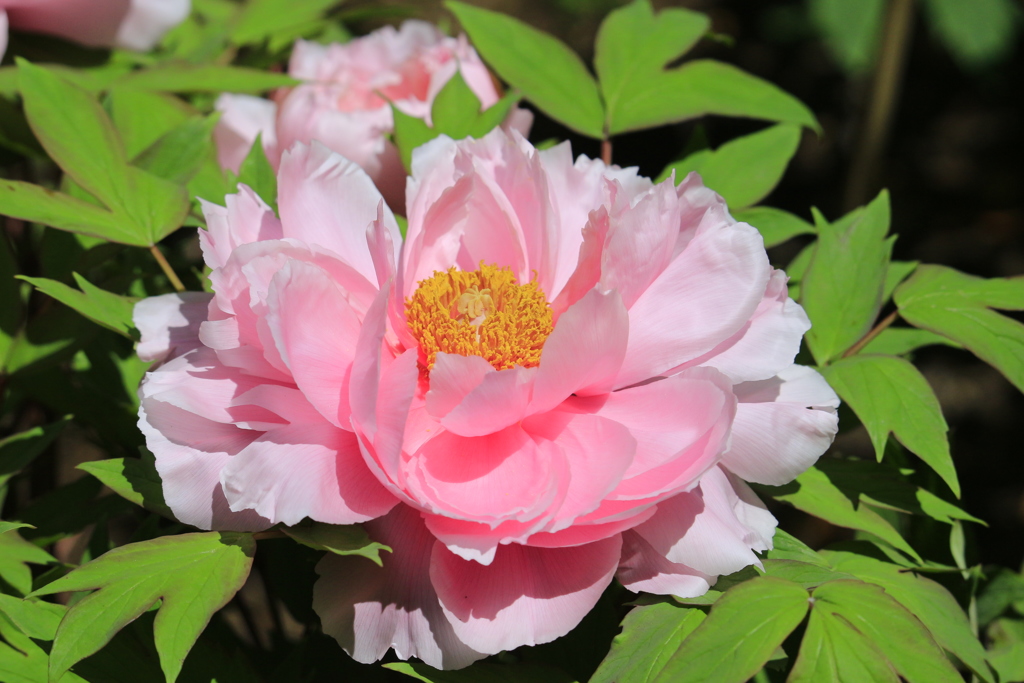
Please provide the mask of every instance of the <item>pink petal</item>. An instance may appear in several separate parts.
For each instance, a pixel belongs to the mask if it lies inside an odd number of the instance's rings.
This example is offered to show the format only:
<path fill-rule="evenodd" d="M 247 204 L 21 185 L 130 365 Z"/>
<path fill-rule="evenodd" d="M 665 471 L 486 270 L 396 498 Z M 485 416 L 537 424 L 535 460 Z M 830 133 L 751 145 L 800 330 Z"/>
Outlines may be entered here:
<path fill-rule="evenodd" d="M 760 235 L 755 229 L 743 224 L 733 224 L 723 208 L 711 207 L 704 216 L 696 235 L 639 298 L 629 311 L 629 347 L 616 386 L 626 386 L 653 377 L 707 352 L 740 330 L 753 314 L 761 300 L 771 272 Z"/>
<path fill-rule="evenodd" d="M 482 381 L 486 375 L 497 372 L 490 363 L 480 356 L 465 356 L 440 352 L 436 356 L 435 363 L 429 374 L 429 389 L 426 395 L 426 409 L 431 415 L 439 418 L 446 415 L 466 398 Z"/>
<path fill-rule="evenodd" d="M 261 137 L 262 143 L 269 159 L 276 163 L 281 154 L 277 152 L 276 125 L 277 105 L 271 100 L 247 95 L 222 93 L 215 102 L 215 110 L 222 113 L 214 130 L 214 139 L 217 149 L 218 163 L 224 168 L 238 173 L 241 164 L 248 154 L 258 135 Z"/>
<path fill-rule="evenodd" d="M 225 493 L 233 510 L 251 509 L 274 522 L 293 526 L 306 517 L 331 524 L 350 524 L 375 518 L 388 512 L 398 502 L 365 467 L 355 436 L 325 423 L 288 426 L 266 432 L 232 458 L 222 471 L 221 478 Z"/>
<path fill-rule="evenodd" d="M 315 142 L 311 146 L 295 145 L 284 154 L 278 176 L 278 202 L 285 235 L 330 250 L 371 282 L 377 279 L 372 257 L 366 241 L 366 228 L 376 220 L 381 195 L 362 168 Z M 401 244 L 401 236 L 391 211 L 384 207 L 384 223 L 391 235 L 394 246 Z"/>
<path fill-rule="evenodd" d="M 440 544 L 436 544 L 431 558 L 430 575 L 442 607 L 458 638 L 477 651 L 492 653 L 551 641 L 570 632 L 596 603 L 612 579 L 618 564 L 621 547 L 621 537 L 615 536 L 602 541 L 572 548 L 533 548 L 517 545 L 502 546 L 491 564 L 487 566 L 460 558 Z"/>
<path fill-rule="evenodd" d="M 392 647 L 399 659 L 419 658 L 434 668 L 454 669 L 464 667 L 485 656 L 472 650 L 456 636 L 440 605 L 429 576 L 431 552 L 436 542 L 424 527 L 416 512 L 401 504 L 386 516 L 365 524 L 373 540 L 389 545 L 394 552 L 382 554 L 383 568 L 362 557 L 327 554 L 316 567 L 319 578 L 314 587 L 313 606 L 321 620 L 323 631 L 334 638 L 357 661 L 369 664 L 380 659 Z"/>
<path fill-rule="evenodd" d="M 133 311 L 133 323 L 140 333 L 141 337 L 136 350 L 140 359 L 147 362 L 161 360 L 172 354 L 180 355 L 199 346 L 199 326 L 206 318 L 211 295 L 204 292 L 183 292 L 146 298 L 136 304 Z"/>
<path fill-rule="evenodd" d="M 740 401 L 733 426 L 731 446 L 722 459 L 724 465 L 745 480 L 764 484 L 781 485 L 789 482 L 809 467 L 828 449 L 838 429 L 838 417 L 836 411 L 839 401 L 833 390 L 817 372 L 804 366 L 793 365 L 772 379 L 737 385 L 735 389 Z"/>
<path fill-rule="evenodd" d="M 626 353 L 629 330 L 629 319 L 617 292 L 603 293 L 593 289 L 560 316 L 557 324 L 544 345 L 535 383 L 531 413 L 551 409 L 572 394 L 584 395 L 601 393 L 610 389 Z"/>
<path fill-rule="evenodd" d="M 244 185 L 238 185 L 238 194 L 229 194 L 224 199 L 225 207 L 200 200 L 207 223 L 207 230 L 199 230 L 199 237 L 205 261 L 210 268 L 221 268 L 227 263 L 233 250 L 244 244 L 262 241 L 281 239 L 283 234 L 280 221 L 269 206 L 251 189 Z"/>
<path fill-rule="evenodd" d="M 467 437 L 484 436 L 501 430 L 518 422 L 526 415 L 533 389 L 533 383 L 537 369 L 517 366 L 513 368 L 485 374 L 479 384 L 470 391 L 460 403 L 441 419 L 441 425 L 454 434 Z"/>
<path fill-rule="evenodd" d="M 654 550 L 644 538 L 635 532 L 627 531 L 622 535 L 623 541 L 622 556 L 616 577 L 624 587 L 634 592 L 642 592 L 683 597 L 695 597 L 705 594 L 717 577 L 710 576 L 685 565 L 671 562 Z"/>

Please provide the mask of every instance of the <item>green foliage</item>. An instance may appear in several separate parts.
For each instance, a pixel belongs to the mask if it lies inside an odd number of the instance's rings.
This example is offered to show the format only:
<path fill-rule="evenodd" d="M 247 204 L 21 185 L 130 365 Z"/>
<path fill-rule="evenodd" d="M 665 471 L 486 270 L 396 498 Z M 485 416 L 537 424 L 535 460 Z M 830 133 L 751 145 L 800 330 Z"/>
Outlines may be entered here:
<path fill-rule="evenodd" d="M 955 0 L 926 0 L 924 6 L 931 21 L 931 29 L 962 64 L 971 67 L 983 66 L 1006 57 L 1012 49 L 1020 10 L 1011 0 L 973 0 L 969 4 Z"/>
<path fill-rule="evenodd" d="M 118 84 L 135 89 L 162 92 L 196 93 L 200 92 L 217 93 L 224 91 L 247 93 L 258 93 L 281 87 L 296 85 L 299 82 L 287 75 L 240 67 L 207 64 L 201 65 L 182 65 L 170 64 L 133 72 L 118 80 Z"/>
<path fill-rule="evenodd" d="M 623 621 L 621 634 L 614 639 L 609 653 L 591 679 L 589 683 L 611 683 L 617 681 L 629 681 L 633 683 L 652 683 L 684 640 L 706 619 L 706 613 L 699 609 L 681 607 L 668 602 L 661 602 L 651 605 L 633 608 Z"/>
<path fill-rule="evenodd" d="M 797 236 L 807 234 L 814 234 L 815 230 L 814 226 L 795 215 L 782 210 L 770 207 L 760 206 L 732 212 L 736 220 L 747 223 L 758 229 L 764 240 L 766 249 L 779 245 Z"/>
<path fill-rule="evenodd" d="M 82 463 L 78 468 L 92 475 L 123 498 L 169 519 L 174 519 L 173 514 L 165 503 L 162 490 L 162 481 L 152 462 L 148 459 L 111 459 Z"/>
<path fill-rule="evenodd" d="M 877 48 L 884 16 L 885 0 L 808 0 L 808 8 L 811 18 L 842 67 L 849 72 L 860 73 L 872 66 Z"/>
<path fill-rule="evenodd" d="M 4 584 L 23 596 L 32 590 L 32 574 L 28 564 L 46 565 L 56 561 L 52 556 L 41 548 L 26 540 L 19 534 L 19 530 L 15 528 L 0 532 L 0 587 Z"/>
<path fill-rule="evenodd" d="M 32 595 L 43 595 L 66 591 L 96 590 L 68 610 L 56 632 L 50 656 L 49 670 L 51 678 L 57 678 L 82 659 L 98 651 L 117 632 L 162 599 L 153 629 L 162 671 L 169 683 L 176 681 L 186 655 L 215 612 L 227 603 L 244 582 L 250 570 L 255 544 L 250 535 L 222 532 L 210 532 L 169 536 L 117 548 L 36 591 Z"/>
<path fill-rule="evenodd" d="M 62 419 L 49 425 L 35 427 L 31 429 L 8 436 L 0 440 L 0 492 L 11 478 L 27 466 L 49 446 L 60 433 L 70 420 L 72 416 L 66 416 Z"/>
<path fill-rule="evenodd" d="M 409 677 L 427 683 L 518 683 L 523 680 L 533 683 L 575 683 L 572 677 L 556 668 L 538 664 L 529 663 L 506 665 L 479 663 L 465 669 L 453 671 L 441 671 L 420 663 L 399 662 L 383 665 L 388 669 L 404 674 Z"/>
<path fill-rule="evenodd" d="M 114 294 L 93 285 L 77 273 L 72 273 L 81 291 L 54 280 L 21 276 L 19 278 L 31 284 L 39 290 L 75 310 L 96 323 L 128 338 L 137 338 L 138 334 L 132 320 L 132 312 L 136 300 Z"/>
<path fill-rule="evenodd" d="M 381 551 L 391 552 L 392 548 L 371 540 L 363 528 L 356 525 L 336 525 L 309 522 L 291 527 L 282 527 L 281 530 L 295 541 L 312 548 L 340 555 L 360 555 L 369 559 L 379 566 L 383 564 L 380 555 Z"/>
<path fill-rule="evenodd" d="M 231 41 L 239 45 L 254 44 L 283 35 L 293 38 L 301 33 L 304 28 L 312 22 L 316 22 L 327 9 L 337 4 L 337 0 L 299 0 L 295 2 L 282 3 L 275 0 L 253 0 L 245 5 L 239 14 L 230 33 Z"/>
<path fill-rule="evenodd" d="M 259 134 L 239 168 L 238 182 L 247 185 L 270 206 L 277 212 L 277 177 L 275 172 L 266 156 L 262 141 L 262 134 Z"/>

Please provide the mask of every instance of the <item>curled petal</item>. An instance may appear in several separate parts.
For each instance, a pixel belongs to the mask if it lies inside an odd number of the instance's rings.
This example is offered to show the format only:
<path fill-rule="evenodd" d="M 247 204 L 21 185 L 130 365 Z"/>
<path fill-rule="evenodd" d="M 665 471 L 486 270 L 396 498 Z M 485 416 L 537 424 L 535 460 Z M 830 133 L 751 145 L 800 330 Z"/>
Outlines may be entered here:
<path fill-rule="evenodd" d="M 162 360 L 171 355 L 181 355 L 199 346 L 199 327 L 206 317 L 211 295 L 203 292 L 184 292 L 146 298 L 136 304 L 133 311 L 133 323 L 142 336 L 136 349 L 140 359 L 147 362 Z"/>
<path fill-rule="evenodd" d="M 634 592 L 642 592 L 683 597 L 695 597 L 705 594 L 717 577 L 710 576 L 685 565 L 671 562 L 663 554 L 656 552 L 641 535 L 633 531 L 625 531 L 623 535 L 623 543 L 622 556 L 616 577 L 624 587 Z"/>

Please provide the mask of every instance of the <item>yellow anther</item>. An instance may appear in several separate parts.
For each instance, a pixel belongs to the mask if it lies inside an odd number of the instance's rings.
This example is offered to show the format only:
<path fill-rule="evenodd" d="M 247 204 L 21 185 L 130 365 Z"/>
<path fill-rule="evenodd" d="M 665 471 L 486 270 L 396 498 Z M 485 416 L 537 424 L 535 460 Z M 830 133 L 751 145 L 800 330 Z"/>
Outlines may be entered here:
<path fill-rule="evenodd" d="M 516 366 L 531 367 L 538 365 L 543 344 L 553 328 L 552 313 L 544 294 L 534 281 L 519 285 L 510 269 L 481 264 L 477 271 L 461 271 L 455 268 L 435 272 L 433 276 L 420 282 L 418 288 L 406 302 L 406 315 L 409 329 L 420 345 L 428 369 L 432 368 L 438 352 L 481 356 L 499 370 Z"/>

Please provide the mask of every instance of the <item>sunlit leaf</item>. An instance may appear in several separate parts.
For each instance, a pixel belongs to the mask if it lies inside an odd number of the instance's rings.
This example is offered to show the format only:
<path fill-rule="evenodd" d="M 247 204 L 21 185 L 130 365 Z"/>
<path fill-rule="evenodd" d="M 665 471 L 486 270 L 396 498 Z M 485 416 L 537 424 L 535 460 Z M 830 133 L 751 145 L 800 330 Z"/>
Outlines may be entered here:
<path fill-rule="evenodd" d="M 22 633 L 39 640 L 52 641 L 60 622 L 67 610 L 65 606 L 46 602 L 39 600 L 27 600 L 0 593 L 0 612 L 8 618 Z"/>
<path fill-rule="evenodd" d="M 29 593 L 32 587 L 32 573 L 27 564 L 49 564 L 57 561 L 52 556 L 41 548 L 21 537 L 18 529 L 13 529 L 0 533 L 0 580 L 22 595 Z"/>
<path fill-rule="evenodd" d="M 861 349 L 861 354 L 877 354 L 893 356 L 902 356 L 925 346 L 940 345 L 961 348 L 960 344 L 930 331 L 908 327 L 891 327 L 884 330 Z"/>
<path fill-rule="evenodd" d="M 813 225 L 793 214 L 779 209 L 763 206 L 757 206 L 731 212 L 736 220 L 750 224 L 760 232 L 767 248 L 779 245 L 797 236 L 807 234 L 814 234 L 815 230 Z"/>
<path fill-rule="evenodd" d="M 622 632 L 613 640 L 610 651 L 588 683 L 610 683 L 622 681 L 633 683 L 652 683 L 667 663 L 670 656 L 682 643 L 705 619 L 705 613 L 701 609 L 685 608 L 665 602 L 633 608 L 622 622 Z"/>
<path fill-rule="evenodd" d="M 247 185 L 276 212 L 277 208 L 277 176 L 266 155 L 263 146 L 261 132 L 255 139 L 249 152 L 239 167 L 238 182 Z"/>

